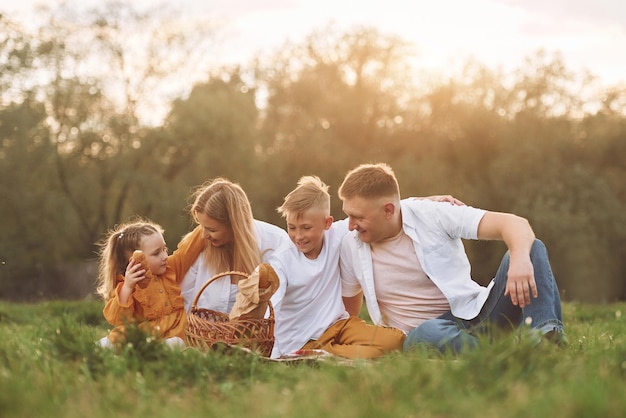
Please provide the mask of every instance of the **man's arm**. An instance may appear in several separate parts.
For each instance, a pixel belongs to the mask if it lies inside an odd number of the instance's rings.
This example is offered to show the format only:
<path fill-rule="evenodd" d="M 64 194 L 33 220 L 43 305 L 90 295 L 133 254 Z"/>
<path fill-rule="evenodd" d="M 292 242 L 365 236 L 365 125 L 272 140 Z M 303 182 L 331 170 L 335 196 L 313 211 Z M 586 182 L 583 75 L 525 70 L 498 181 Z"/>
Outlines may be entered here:
<path fill-rule="evenodd" d="M 350 297 L 343 297 L 343 301 L 346 309 L 350 316 L 359 316 L 362 305 L 363 297 L 363 293 L 361 290 L 357 295 Z"/>
<path fill-rule="evenodd" d="M 505 296 L 510 296 L 512 303 L 523 308 L 531 303 L 531 295 L 536 298 L 537 292 L 533 268 L 530 258 L 530 250 L 535 239 L 535 235 L 530 225 L 526 219 L 512 214 L 496 212 L 486 212 L 478 225 L 478 239 L 489 240 L 503 240 L 508 247 L 510 259 Z"/>

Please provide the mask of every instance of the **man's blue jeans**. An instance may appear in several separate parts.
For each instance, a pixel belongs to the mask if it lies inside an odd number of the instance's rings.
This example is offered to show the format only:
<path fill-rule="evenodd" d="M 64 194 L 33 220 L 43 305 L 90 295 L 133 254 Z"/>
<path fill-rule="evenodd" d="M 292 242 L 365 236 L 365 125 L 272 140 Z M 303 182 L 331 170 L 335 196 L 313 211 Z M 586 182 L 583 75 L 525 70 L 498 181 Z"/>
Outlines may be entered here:
<path fill-rule="evenodd" d="M 488 298 L 478 316 L 470 320 L 465 320 L 454 317 L 450 311 L 437 318 L 426 321 L 409 332 L 404 343 L 404 351 L 418 344 L 426 344 L 435 347 L 441 351 L 449 350 L 458 353 L 465 349 L 477 347 L 479 341 L 477 335 L 486 334 L 495 329 L 514 329 L 525 324 L 536 330 L 542 336 L 550 332 L 556 333 L 560 335 L 564 334 L 562 319 L 561 304 L 559 293 L 550 265 L 545 245 L 539 240 L 535 240 L 532 246 L 530 255 L 533 266 L 538 295 L 537 299 L 531 297 L 531 303 L 523 308 L 513 305 L 509 296 L 504 296 L 509 265 L 509 252 L 505 254 L 494 279 L 495 283 L 491 290 Z"/>

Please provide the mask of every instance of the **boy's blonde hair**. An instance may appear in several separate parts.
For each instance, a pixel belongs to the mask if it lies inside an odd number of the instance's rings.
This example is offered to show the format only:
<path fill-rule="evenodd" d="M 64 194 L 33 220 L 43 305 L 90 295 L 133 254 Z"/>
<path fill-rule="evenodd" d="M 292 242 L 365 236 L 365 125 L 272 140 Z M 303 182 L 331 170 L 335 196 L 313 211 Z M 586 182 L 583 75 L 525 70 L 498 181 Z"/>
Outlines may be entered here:
<path fill-rule="evenodd" d="M 317 209 L 325 211 L 328 215 L 330 212 L 330 196 L 328 192 L 329 186 L 322 182 L 320 178 L 316 176 L 304 176 L 299 179 L 296 188 L 289 193 L 284 199 L 283 204 L 276 209 L 285 219 L 290 213 L 298 217 L 310 209 Z"/>
<path fill-rule="evenodd" d="M 261 255 L 257 243 L 253 215 L 248 198 L 241 186 L 224 178 L 217 178 L 204 185 L 193 194 L 194 201 L 191 207 L 191 215 L 197 222 L 197 214 L 202 213 L 230 228 L 233 233 L 233 242 L 220 247 L 207 246 L 205 250 L 205 260 L 208 266 L 216 273 L 232 270 L 240 271 L 250 274 L 261 261 Z"/>
<path fill-rule="evenodd" d="M 368 199 L 389 198 L 400 199 L 400 194 L 398 182 L 391 167 L 384 163 L 378 163 L 376 164 L 362 164 L 349 172 L 346 176 L 338 191 L 338 194 L 341 200 L 357 197 Z"/>
<path fill-rule="evenodd" d="M 158 233 L 163 235 L 164 231 L 161 226 L 145 219 L 140 219 L 131 221 L 116 226 L 107 232 L 105 237 L 98 245 L 100 246 L 99 257 L 99 267 L 97 293 L 106 301 L 112 297 L 117 284 L 117 278 L 119 274 L 124 275 L 131 256 L 134 251 L 140 249 L 141 240 L 145 237 Z"/>

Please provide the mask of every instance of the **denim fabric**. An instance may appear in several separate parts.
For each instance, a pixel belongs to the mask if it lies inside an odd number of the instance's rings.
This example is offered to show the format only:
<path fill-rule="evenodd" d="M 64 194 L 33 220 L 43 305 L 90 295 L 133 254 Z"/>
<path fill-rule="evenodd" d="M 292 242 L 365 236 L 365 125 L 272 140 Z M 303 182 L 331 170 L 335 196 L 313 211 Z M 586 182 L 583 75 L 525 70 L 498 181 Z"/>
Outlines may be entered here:
<path fill-rule="evenodd" d="M 442 351 L 449 350 L 456 353 L 479 346 L 479 339 L 475 336 L 488 334 L 494 329 L 505 330 L 512 330 L 522 326 L 527 326 L 536 330 L 541 336 L 550 332 L 564 336 L 562 319 L 560 295 L 551 269 L 545 245 L 539 240 L 535 240 L 532 246 L 530 255 L 533 266 L 538 295 L 537 298 L 531 299 L 531 303 L 523 308 L 513 305 L 509 296 L 504 296 L 509 265 L 509 252 L 505 254 L 494 279 L 495 283 L 486 302 L 478 316 L 471 320 L 464 320 L 454 317 L 450 311 L 437 318 L 426 321 L 409 332 L 404 343 L 404 351 L 418 344 L 426 344 L 431 345 Z"/>

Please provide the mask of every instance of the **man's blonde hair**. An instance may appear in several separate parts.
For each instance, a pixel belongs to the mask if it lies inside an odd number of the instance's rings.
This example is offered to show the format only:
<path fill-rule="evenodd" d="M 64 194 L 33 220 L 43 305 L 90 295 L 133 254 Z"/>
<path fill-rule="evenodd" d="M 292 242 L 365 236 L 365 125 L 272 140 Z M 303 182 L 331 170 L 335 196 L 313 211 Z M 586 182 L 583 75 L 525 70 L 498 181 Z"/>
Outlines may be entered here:
<path fill-rule="evenodd" d="M 400 199 L 400 194 L 398 182 L 391 167 L 384 163 L 377 163 L 375 164 L 362 164 L 349 172 L 348 173 L 338 191 L 338 194 L 341 200 L 357 197 L 368 199 L 389 198 Z"/>
<path fill-rule="evenodd" d="M 316 176 L 304 176 L 299 179 L 296 188 L 292 191 L 284 198 L 284 203 L 276 209 L 285 219 L 290 213 L 298 217 L 308 210 L 313 209 L 323 210 L 330 214 L 330 196 L 328 192 L 329 187 Z"/>

